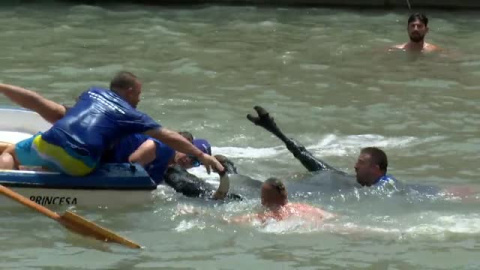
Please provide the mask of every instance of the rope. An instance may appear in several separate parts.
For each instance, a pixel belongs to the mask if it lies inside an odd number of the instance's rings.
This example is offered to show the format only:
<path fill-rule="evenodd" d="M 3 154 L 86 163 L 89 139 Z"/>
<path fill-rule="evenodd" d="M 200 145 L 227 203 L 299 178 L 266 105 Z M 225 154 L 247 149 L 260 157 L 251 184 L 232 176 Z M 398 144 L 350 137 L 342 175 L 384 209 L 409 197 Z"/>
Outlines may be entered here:
<path fill-rule="evenodd" d="M 407 4 L 408 7 L 411 12 L 411 5 L 409 0 L 406 0 Z"/>

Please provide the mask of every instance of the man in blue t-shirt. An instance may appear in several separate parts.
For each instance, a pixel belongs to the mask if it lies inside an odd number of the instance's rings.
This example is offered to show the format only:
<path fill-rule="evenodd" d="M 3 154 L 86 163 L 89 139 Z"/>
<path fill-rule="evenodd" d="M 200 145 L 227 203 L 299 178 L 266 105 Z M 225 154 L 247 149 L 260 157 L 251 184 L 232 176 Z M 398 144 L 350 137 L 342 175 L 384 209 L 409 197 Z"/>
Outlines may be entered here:
<path fill-rule="evenodd" d="M 141 83 L 134 74 L 127 72 L 120 72 L 111 80 L 110 89 L 92 88 L 82 94 L 75 105 L 69 110 L 65 112 L 63 117 L 54 123 L 52 127 L 48 130 L 16 144 L 14 148 L 7 149 L 0 157 L 0 168 L 8 168 L 13 160 L 16 165 L 20 164 L 30 166 L 42 166 L 54 170 L 77 176 L 85 175 L 93 171 L 99 164 L 102 156 L 110 148 L 112 144 L 126 136 L 138 133 L 142 133 L 165 143 L 174 149 L 191 155 L 199 159 L 209 172 L 211 166 L 217 171 L 223 171 L 223 166 L 213 157 L 201 151 L 176 132 L 163 128 L 147 115 L 136 110 L 137 105 L 140 99 L 141 89 Z M 0 84 L 0 91 L 8 96 L 9 90 L 17 90 L 14 86 Z M 53 117 L 51 112 L 46 119 Z"/>
<path fill-rule="evenodd" d="M 397 180 L 392 176 L 387 174 L 388 161 L 387 156 L 384 151 L 376 147 L 367 147 L 361 149 L 359 156 L 356 163 L 354 167 L 356 174 L 356 179 L 359 184 L 363 186 L 384 186 L 388 184 L 395 186 Z"/>
<path fill-rule="evenodd" d="M 143 134 L 131 134 L 111 143 L 109 148 L 104 153 L 102 157 L 102 162 L 124 163 L 125 162 L 137 163 L 143 166 L 154 181 L 158 183 L 164 182 L 178 192 L 190 197 L 197 197 L 201 196 L 218 198 L 217 194 L 216 187 L 187 172 L 186 169 L 196 166 L 201 164 L 200 160 L 194 156 L 175 151 L 170 147 L 159 141 Z M 23 107 L 36 112 L 47 121 L 53 124 L 62 119 L 71 107 L 64 106 L 46 98 L 35 92 L 30 90 L 10 85 L 4 85 L 0 84 L 0 93 L 2 93 L 12 101 Z M 191 133 L 184 131 L 178 133 L 180 134 L 199 149 L 206 154 L 211 155 L 211 147 L 207 140 L 199 139 L 194 139 Z M 224 166 L 225 172 L 232 173 L 236 173 L 235 165 L 226 157 L 218 155 L 214 157 Z M 238 195 L 229 193 L 227 197 L 235 199 L 241 199 Z M 0 145 L 0 152 L 3 152 L 8 145 Z"/>

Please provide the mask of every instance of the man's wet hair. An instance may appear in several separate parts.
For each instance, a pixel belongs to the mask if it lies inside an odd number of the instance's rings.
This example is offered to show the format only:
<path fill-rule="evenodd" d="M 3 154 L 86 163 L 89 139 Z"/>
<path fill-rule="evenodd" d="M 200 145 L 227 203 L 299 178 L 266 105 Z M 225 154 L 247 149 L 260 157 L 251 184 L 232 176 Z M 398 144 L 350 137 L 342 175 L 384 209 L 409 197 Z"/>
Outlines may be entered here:
<path fill-rule="evenodd" d="M 191 133 L 187 131 L 179 131 L 178 133 L 184 137 L 186 139 L 191 142 L 193 142 L 194 138 L 192 134 L 193 133 Z"/>
<path fill-rule="evenodd" d="M 133 73 L 126 71 L 119 71 L 114 77 L 111 81 L 110 84 L 110 89 L 115 91 L 120 90 L 125 90 L 129 88 L 134 87 L 137 80 L 137 78 Z"/>
<path fill-rule="evenodd" d="M 428 26 L 428 19 L 426 15 L 422 13 L 415 13 L 411 15 L 410 14 L 407 25 L 408 25 L 412 22 L 417 21 L 417 20 L 421 22 L 426 26 Z"/>
<path fill-rule="evenodd" d="M 286 188 L 284 184 L 280 179 L 273 177 L 272 177 L 268 179 L 263 183 L 270 185 L 271 186 L 276 190 L 283 196 L 286 198 L 287 197 L 287 193 Z"/>
<path fill-rule="evenodd" d="M 386 173 L 388 165 L 388 161 L 386 153 L 382 150 L 376 147 L 367 147 L 362 149 L 361 150 L 361 154 L 366 154 L 370 155 L 371 159 L 374 164 L 379 166 L 380 170 Z"/>

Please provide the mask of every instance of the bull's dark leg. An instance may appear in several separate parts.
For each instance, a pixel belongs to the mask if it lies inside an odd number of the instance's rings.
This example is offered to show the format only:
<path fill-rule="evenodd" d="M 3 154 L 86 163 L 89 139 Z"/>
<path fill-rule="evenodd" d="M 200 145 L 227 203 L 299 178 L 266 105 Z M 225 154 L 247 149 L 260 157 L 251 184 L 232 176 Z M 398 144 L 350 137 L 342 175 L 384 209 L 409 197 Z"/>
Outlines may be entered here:
<path fill-rule="evenodd" d="M 178 192 L 188 197 L 201 197 L 209 199 L 214 197 L 214 195 L 217 190 L 214 186 L 208 183 L 194 175 L 189 173 L 184 169 L 177 165 L 168 168 L 166 172 L 164 177 L 165 183 L 174 189 Z M 223 165 L 226 170 L 226 173 L 233 174 L 237 173 L 236 168 L 233 162 L 224 156 L 216 155 L 217 160 Z M 242 198 L 239 194 L 227 193 L 226 198 L 230 199 L 241 200 Z"/>
<path fill-rule="evenodd" d="M 273 134 L 277 137 L 284 142 L 287 148 L 303 165 L 306 169 L 310 171 L 332 170 L 339 171 L 333 167 L 329 165 L 325 162 L 313 156 L 304 146 L 292 139 L 285 136 L 285 134 L 279 129 L 274 120 L 265 109 L 259 106 L 255 106 L 254 108 L 258 115 L 259 116 L 253 116 L 249 113 L 246 118 L 256 125 L 260 126 Z"/>

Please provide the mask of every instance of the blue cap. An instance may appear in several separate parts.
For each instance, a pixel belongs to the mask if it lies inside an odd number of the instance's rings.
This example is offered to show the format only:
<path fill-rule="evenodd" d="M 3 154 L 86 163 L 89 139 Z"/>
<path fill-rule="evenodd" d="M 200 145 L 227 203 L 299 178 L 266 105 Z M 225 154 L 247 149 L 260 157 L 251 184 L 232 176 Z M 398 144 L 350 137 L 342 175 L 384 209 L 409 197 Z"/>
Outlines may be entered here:
<path fill-rule="evenodd" d="M 194 139 L 193 141 L 193 145 L 194 145 L 198 148 L 204 153 L 210 155 L 211 155 L 211 146 L 209 142 L 207 140 L 203 139 Z"/>

